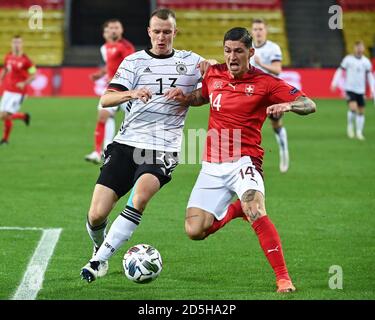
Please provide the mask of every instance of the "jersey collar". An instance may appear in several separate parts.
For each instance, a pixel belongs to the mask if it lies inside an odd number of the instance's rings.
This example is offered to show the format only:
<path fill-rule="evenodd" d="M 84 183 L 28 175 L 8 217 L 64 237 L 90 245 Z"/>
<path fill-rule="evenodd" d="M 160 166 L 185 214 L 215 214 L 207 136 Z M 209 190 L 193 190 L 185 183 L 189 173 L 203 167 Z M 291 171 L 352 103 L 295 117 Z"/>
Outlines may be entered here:
<path fill-rule="evenodd" d="M 255 46 L 255 43 L 253 43 L 253 48 L 258 49 L 264 47 L 267 43 L 268 40 L 267 40 L 259 46 Z"/>
<path fill-rule="evenodd" d="M 170 54 L 166 55 L 156 55 L 150 51 L 150 48 L 146 48 L 148 49 L 145 49 L 145 52 L 152 57 L 156 59 L 164 59 L 171 58 L 174 54 L 175 52 L 173 48 L 172 51 Z"/>
<path fill-rule="evenodd" d="M 238 79 L 232 78 L 230 72 L 226 66 L 227 77 L 232 81 L 241 81 L 252 78 L 257 69 L 253 66 L 249 65 L 249 70 L 241 77 L 243 78 Z"/>

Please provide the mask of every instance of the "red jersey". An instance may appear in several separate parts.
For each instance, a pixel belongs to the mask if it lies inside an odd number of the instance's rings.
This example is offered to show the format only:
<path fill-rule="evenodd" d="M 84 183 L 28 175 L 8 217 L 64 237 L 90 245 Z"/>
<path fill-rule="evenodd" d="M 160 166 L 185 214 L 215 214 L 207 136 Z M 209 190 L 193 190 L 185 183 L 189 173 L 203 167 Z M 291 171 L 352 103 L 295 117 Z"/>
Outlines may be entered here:
<path fill-rule="evenodd" d="M 135 48 L 130 42 L 125 39 L 120 40 L 115 42 L 106 43 L 102 46 L 101 51 L 103 59 L 106 63 L 107 71 L 107 76 L 110 82 L 124 58 L 131 54 L 135 52 Z"/>
<path fill-rule="evenodd" d="M 293 101 L 304 94 L 281 79 L 271 76 L 256 68 L 251 66 L 249 71 L 240 79 L 233 79 L 225 64 L 210 66 L 203 80 L 202 87 L 202 96 L 210 100 L 210 112 L 207 137 L 204 157 L 203 161 L 214 162 L 226 162 L 235 160 L 243 156 L 251 156 L 255 165 L 261 168 L 264 152 L 261 146 L 261 129 L 266 118 L 266 108 L 274 104 Z"/>
<path fill-rule="evenodd" d="M 20 56 L 13 55 L 12 53 L 8 53 L 5 57 L 4 64 L 4 68 L 6 68 L 7 72 L 4 79 L 3 85 L 3 89 L 7 91 L 19 93 L 24 94 L 26 90 L 26 87 L 23 89 L 18 88 L 16 85 L 17 83 L 22 82 L 28 79 L 30 75 L 28 71 L 33 65 L 32 61 L 24 53 Z"/>

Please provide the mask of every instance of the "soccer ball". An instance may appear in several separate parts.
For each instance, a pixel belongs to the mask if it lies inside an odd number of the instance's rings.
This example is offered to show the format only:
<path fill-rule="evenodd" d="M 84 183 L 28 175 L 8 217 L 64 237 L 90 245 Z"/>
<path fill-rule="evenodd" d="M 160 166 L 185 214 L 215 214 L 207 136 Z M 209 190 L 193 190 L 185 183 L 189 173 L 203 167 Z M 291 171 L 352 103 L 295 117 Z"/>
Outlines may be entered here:
<path fill-rule="evenodd" d="M 147 244 L 139 244 L 130 248 L 125 254 L 123 258 L 123 266 L 126 277 L 131 280 L 137 283 L 147 283 L 157 278 L 160 273 L 162 269 L 162 259 L 160 254 L 157 249 Z"/>

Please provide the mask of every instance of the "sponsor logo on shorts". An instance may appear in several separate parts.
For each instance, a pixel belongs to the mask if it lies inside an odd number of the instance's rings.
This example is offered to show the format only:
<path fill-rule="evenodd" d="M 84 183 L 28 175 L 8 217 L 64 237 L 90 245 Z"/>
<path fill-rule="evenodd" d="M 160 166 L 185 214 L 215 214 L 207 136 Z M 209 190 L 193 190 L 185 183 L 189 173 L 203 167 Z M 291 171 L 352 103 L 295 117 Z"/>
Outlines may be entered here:
<path fill-rule="evenodd" d="M 298 89 L 294 87 L 291 91 L 290 89 L 290 94 L 293 95 L 299 91 Z"/>

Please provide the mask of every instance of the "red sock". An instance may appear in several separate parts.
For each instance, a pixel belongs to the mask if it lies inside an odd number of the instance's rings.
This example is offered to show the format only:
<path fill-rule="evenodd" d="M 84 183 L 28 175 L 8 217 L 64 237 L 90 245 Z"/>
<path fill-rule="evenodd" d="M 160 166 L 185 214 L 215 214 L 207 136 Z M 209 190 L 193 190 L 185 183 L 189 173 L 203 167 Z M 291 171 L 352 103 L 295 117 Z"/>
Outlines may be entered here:
<path fill-rule="evenodd" d="M 19 112 L 17 113 L 12 114 L 12 117 L 11 115 L 12 120 L 25 120 L 26 118 L 26 114 L 24 113 Z"/>
<path fill-rule="evenodd" d="M 257 219 L 252 225 L 255 232 L 258 237 L 260 245 L 264 252 L 270 264 L 274 271 L 276 276 L 276 280 L 285 279 L 290 280 L 288 273 L 282 250 L 281 243 L 278 233 L 275 227 L 267 215 Z"/>
<path fill-rule="evenodd" d="M 231 204 L 229 206 L 226 214 L 222 220 L 217 220 L 216 218 L 210 228 L 206 231 L 206 237 L 211 234 L 215 233 L 216 231 L 220 229 L 226 224 L 233 219 L 240 217 L 243 217 L 243 213 L 241 205 L 241 202 L 238 198 L 238 200 Z"/>
<path fill-rule="evenodd" d="M 105 130 L 105 123 L 103 122 L 98 121 L 96 126 L 95 133 L 95 148 L 96 152 L 100 155 L 101 154 L 102 146 L 104 140 Z"/>
<path fill-rule="evenodd" d="M 9 120 L 4 120 L 4 129 L 3 140 L 8 141 L 11 130 L 12 130 L 13 124 L 12 120 L 11 120 L 7 119 Z"/>

